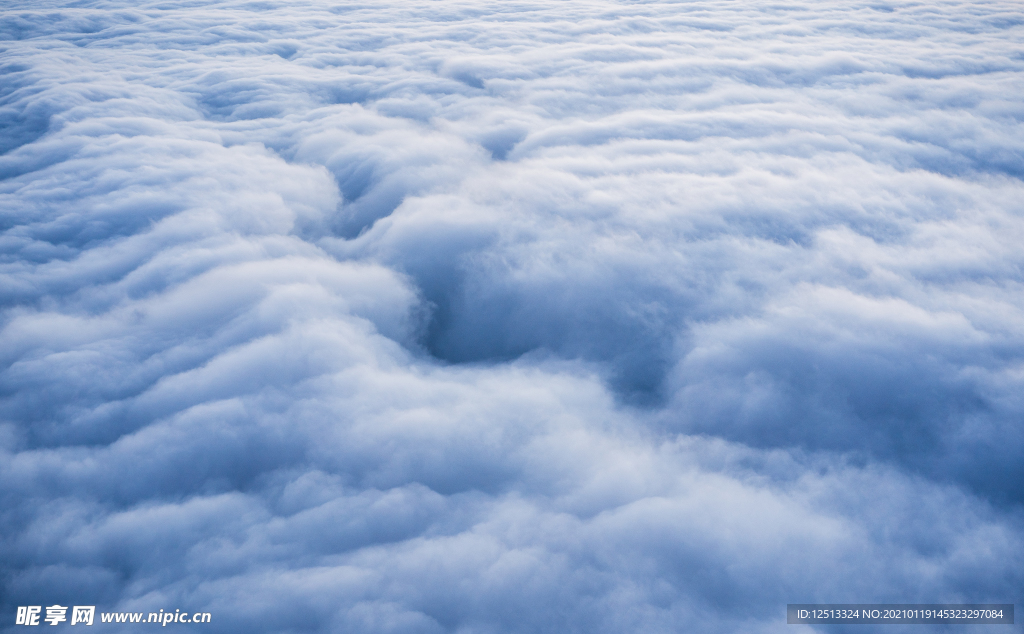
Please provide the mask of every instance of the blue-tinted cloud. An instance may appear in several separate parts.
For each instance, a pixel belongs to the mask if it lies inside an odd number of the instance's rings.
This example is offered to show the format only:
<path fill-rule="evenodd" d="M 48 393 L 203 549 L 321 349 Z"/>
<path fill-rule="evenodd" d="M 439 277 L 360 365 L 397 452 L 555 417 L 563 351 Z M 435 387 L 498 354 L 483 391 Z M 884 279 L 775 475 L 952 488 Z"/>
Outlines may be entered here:
<path fill-rule="evenodd" d="M 425 3 L 175 2 L 13 3 L 0 13 L 0 198 L 1 224 L 0 523 L 4 619 L 19 605 L 96 604 L 100 611 L 209 610 L 214 620 L 192 631 L 461 632 L 781 631 L 786 602 L 1014 602 L 1022 586 L 1022 493 L 1022 182 L 1020 11 L 1014 4 L 812 3 L 787 6 L 702 2 Z"/>

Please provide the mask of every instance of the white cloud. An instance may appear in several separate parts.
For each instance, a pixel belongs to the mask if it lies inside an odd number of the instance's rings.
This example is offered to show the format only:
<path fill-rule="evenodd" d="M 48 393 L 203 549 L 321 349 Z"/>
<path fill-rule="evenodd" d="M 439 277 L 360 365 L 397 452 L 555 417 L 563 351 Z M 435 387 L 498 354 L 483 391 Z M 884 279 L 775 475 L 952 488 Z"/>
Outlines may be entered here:
<path fill-rule="evenodd" d="M 15 3 L 0 16 L 1 209 L 0 527 L 4 606 L 96 603 L 100 610 L 190 609 L 213 612 L 212 631 L 512 632 L 521 631 L 780 631 L 786 602 L 1013 602 L 1021 580 L 1021 303 L 1022 177 L 1020 15 L 1014 3 L 880 4 L 637 3 L 573 0 L 552 4 L 390 2 L 371 6 L 303 2 Z"/>

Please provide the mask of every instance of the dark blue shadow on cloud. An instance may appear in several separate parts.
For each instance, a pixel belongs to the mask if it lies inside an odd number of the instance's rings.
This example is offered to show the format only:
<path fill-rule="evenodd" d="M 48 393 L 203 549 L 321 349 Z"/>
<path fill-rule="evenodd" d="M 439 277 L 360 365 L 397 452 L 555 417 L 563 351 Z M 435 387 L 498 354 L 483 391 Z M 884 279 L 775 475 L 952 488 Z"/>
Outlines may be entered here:
<path fill-rule="evenodd" d="M 640 292 L 632 294 L 622 289 L 580 288 L 570 280 L 551 288 L 482 286 L 456 276 L 447 277 L 444 284 L 421 280 L 425 296 L 435 308 L 424 339 L 424 346 L 435 357 L 450 363 L 506 362 L 532 352 L 545 351 L 561 358 L 586 360 L 603 366 L 609 386 L 624 403 L 640 406 L 655 406 L 663 402 L 662 383 L 671 363 L 673 333 L 661 311 L 651 309 L 652 302 Z"/>
<path fill-rule="evenodd" d="M 53 111 L 44 103 L 30 103 L 27 107 L 6 105 L 9 99 L 0 99 L 0 155 L 6 154 L 41 138 L 47 133 Z M 0 178 L 7 178 L 25 173 L 16 169 L 4 170 L 0 167 Z M 0 75 L 0 83 L 6 82 L 9 76 Z"/>
<path fill-rule="evenodd" d="M 1001 506 L 1024 504 L 1024 463 L 1014 457 L 1024 450 L 1024 434 L 1019 425 L 1022 412 L 1011 405 L 998 404 L 983 392 L 984 386 L 962 377 L 955 362 L 940 358 L 937 350 L 927 354 L 905 349 L 833 349 L 823 343 L 815 350 L 812 336 L 806 345 L 783 345 L 761 342 L 738 353 L 735 367 L 700 365 L 687 369 L 681 388 L 666 420 L 667 429 L 713 435 L 760 448 L 797 448 L 861 456 L 868 461 L 893 463 L 937 481 L 963 486 Z"/>
<path fill-rule="evenodd" d="M 481 89 L 485 88 L 483 80 L 473 74 L 466 72 L 452 74 L 452 78 L 474 89 Z"/>
<path fill-rule="evenodd" d="M 526 137 L 526 130 L 517 128 L 505 128 L 486 133 L 480 140 L 481 145 L 490 152 L 493 159 L 501 161 L 506 160 L 509 153 L 514 147 Z"/>

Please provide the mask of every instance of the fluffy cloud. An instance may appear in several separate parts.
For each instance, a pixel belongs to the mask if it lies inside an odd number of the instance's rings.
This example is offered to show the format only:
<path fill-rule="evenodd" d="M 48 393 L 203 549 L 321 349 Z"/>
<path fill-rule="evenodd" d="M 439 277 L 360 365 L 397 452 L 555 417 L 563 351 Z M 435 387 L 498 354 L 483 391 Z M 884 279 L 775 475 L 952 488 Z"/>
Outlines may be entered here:
<path fill-rule="evenodd" d="M 0 524 L 4 615 L 25 604 L 94 604 L 102 611 L 209 610 L 214 620 L 193 631 L 551 632 L 801 631 L 783 622 L 787 602 L 1014 602 L 1024 584 L 1021 511 L 1024 392 L 1022 175 L 1020 13 L 1014 3 L 612 3 L 343 3 L 160 2 L 12 3 L 1 16 L 0 151 L 2 318 L 0 322 Z"/>

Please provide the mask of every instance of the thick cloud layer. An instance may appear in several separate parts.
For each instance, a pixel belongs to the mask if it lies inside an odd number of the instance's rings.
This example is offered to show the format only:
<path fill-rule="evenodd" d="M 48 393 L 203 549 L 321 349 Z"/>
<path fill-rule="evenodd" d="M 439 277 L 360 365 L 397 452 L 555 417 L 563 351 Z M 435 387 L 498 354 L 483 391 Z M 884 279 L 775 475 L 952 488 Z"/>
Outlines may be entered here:
<path fill-rule="evenodd" d="M 17 605 L 96 604 L 99 611 L 208 610 L 212 623 L 173 627 L 194 632 L 802 632 L 815 628 L 784 624 L 786 602 L 1020 602 L 1024 578 L 1024 215 L 1023 13 L 1015 2 L 479 2 L 12 2 L 0 12 L 0 208 L 2 212 L 0 426 L 0 607 L 7 632 Z"/>

